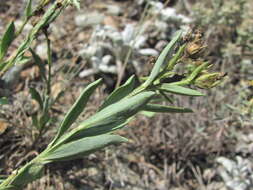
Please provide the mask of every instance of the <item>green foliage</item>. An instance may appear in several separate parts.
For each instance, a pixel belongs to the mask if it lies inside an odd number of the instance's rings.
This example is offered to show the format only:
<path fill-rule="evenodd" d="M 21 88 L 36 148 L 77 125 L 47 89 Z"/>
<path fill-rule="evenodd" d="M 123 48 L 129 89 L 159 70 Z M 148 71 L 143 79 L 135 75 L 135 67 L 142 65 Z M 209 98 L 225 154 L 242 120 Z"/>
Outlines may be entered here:
<path fill-rule="evenodd" d="M 7 51 L 12 41 L 14 40 L 15 36 L 15 26 L 13 21 L 8 25 L 7 29 L 4 34 L 1 41 L 0 48 L 0 64 L 1 62 L 1 61 L 6 54 Z"/>
<path fill-rule="evenodd" d="M 75 122 L 84 110 L 90 98 L 101 83 L 100 79 L 92 83 L 85 88 L 76 101 L 66 114 L 59 127 L 56 136 L 44 151 L 0 184 L 0 189 L 17 189 L 22 187 L 41 176 L 45 164 L 60 161 L 70 160 L 82 157 L 112 144 L 122 143 L 128 141 L 123 137 L 112 134 L 115 130 L 123 128 L 135 115 L 141 112 L 182 113 L 188 113 L 193 111 L 189 108 L 184 108 L 173 106 L 167 106 L 166 102 L 172 103 L 174 102 L 170 95 L 203 96 L 203 94 L 186 86 L 192 85 L 195 86 L 201 85 L 205 87 L 214 87 L 221 80 L 223 76 L 219 74 L 219 77 L 211 78 L 209 76 L 218 76 L 218 73 L 209 73 L 209 63 L 202 61 L 187 71 L 187 64 L 191 64 L 195 59 L 189 51 L 189 44 L 193 43 L 197 43 L 198 39 L 195 37 L 188 42 L 182 41 L 182 32 L 178 31 L 175 36 L 160 54 L 151 72 L 146 81 L 139 86 L 136 85 L 135 77 L 133 76 L 127 80 L 125 84 L 114 90 L 106 99 L 96 113 L 76 126 L 70 128 Z M 39 113 L 32 116 L 33 125 L 38 129 L 39 133 L 38 138 L 42 135 L 46 127 L 51 121 L 50 109 L 55 100 L 51 96 L 51 68 L 52 62 L 50 41 L 47 34 L 46 26 L 53 22 L 63 9 L 72 3 L 79 8 L 79 2 L 76 0 L 62 0 L 55 3 L 50 7 L 35 25 L 17 51 L 8 59 L 1 63 L 1 70 L 5 71 L 15 64 L 24 59 L 24 54 L 28 49 L 32 53 L 35 63 L 39 68 L 41 76 L 45 83 L 45 89 L 42 93 L 33 88 L 30 89 L 31 96 L 39 105 Z M 37 34 L 41 29 L 44 33 L 47 41 L 48 54 L 47 69 L 45 68 L 45 64 L 41 59 L 30 47 Z M 1 47 L 2 58 L 14 38 L 13 34 L 15 29 L 13 22 L 9 26 L 2 40 Z M 177 80 L 173 79 L 176 69 L 176 65 L 185 63 L 185 71 L 181 76 L 182 80 Z M 29 19 L 33 14 L 31 6 L 32 1 L 27 1 L 26 18 Z M 204 47 L 198 44 L 194 52 L 194 56 L 201 57 L 199 53 Z M 48 1 L 41 1 L 39 8 L 45 7 Z M 154 100 L 164 101 L 163 104 L 153 104 Z M 181 60 L 188 60 L 192 59 L 187 63 Z M 169 79 L 173 82 L 163 82 Z M 0 104 L 4 103 L 3 99 Z"/>
<path fill-rule="evenodd" d="M 144 106 L 143 110 L 151 112 L 155 112 L 168 113 L 188 113 L 193 112 L 192 110 L 188 108 L 184 108 L 171 106 L 167 106 L 155 104 L 148 104 Z"/>
<path fill-rule="evenodd" d="M 154 67 L 151 72 L 151 73 L 145 83 L 146 87 L 147 86 L 151 84 L 152 84 L 157 77 L 161 71 L 161 69 L 167 66 L 168 60 L 170 60 L 172 56 L 173 52 L 174 54 L 174 49 L 182 34 L 181 30 L 180 32 L 179 30 L 175 35 L 175 36 L 168 45 L 167 45 L 159 56 L 156 62 L 155 63 Z"/>
<path fill-rule="evenodd" d="M 45 159 L 50 162 L 58 161 L 71 160 L 75 159 L 80 158 L 93 152 L 100 149 L 110 145 L 112 144 L 116 144 L 120 143 L 127 142 L 127 139 L 117 135 L 103 134 L 105 135 L 101 135 L 90 137 L 82 138 L 78 140 L 71 142 L 65 144 L 56 149 L 49 152 L 47 154 Z"/>
<path fill-rule="evenodd" d="M 70 109 L 63 120 L 58 131 L 58 133 L 55 138 L 53 142 L 53 143 L 57 141 L 59 137 L 61 137 L 69 128 L 76 120 L 81 113 L 83 112 L 84 108 L 85 108 L 90 96 L 92 95 L 95 90 L 101 83 L 102 82 L 100 78 L 99 80 L 96 81 L 87 86 L 83 91 L 78 99 Z"/>
<path fill-rule="evenodd" d="M 27 0 L 27 6 L 26 4 L 25 14 L 26 18 L 30 18 L 28 17 L 32 16 L 33 11 L 32 10 L 32 0 Z"/>
<path fill-rule="evenodd" d="M 122 99 L 131 93 L 135 87 L 135 76 L 133 76 L 129 78 L 125 83 L 125 84 L 114 90 L 110 95 L 111 96 L 108 96 L 100 108 L 100 110 L 103 109 L 108 106 L 114 103 L 115 103 L 121 99 Z"/>
<path fill-rule="evenodd" d="M 172 85 L 167 83 L 163 83 L 165 84 L 162 84 L 160 88 L 159 88 L 161 91 L 168 92 L 176 94 L 184 95 L 189 96 L 203 96 L 203 94 L 202 93 L 195 90 L 191 89 L 176 85 Z"/>

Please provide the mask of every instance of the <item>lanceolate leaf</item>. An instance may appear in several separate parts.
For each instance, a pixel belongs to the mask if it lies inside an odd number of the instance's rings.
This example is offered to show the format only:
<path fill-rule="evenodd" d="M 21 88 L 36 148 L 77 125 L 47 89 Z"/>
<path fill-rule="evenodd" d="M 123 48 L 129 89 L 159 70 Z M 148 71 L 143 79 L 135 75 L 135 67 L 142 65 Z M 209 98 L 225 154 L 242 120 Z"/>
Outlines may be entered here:
<path fill-rule="evenodd" d="M 56 141 L 57 141 L 59 137 L 61 137 L 63 133 L 65 133 L 74 122 L 75 122 L 78 117 L 83 111 L 91 95 L 102 81 L 101 79 L 98 80 L 92 83 L 85 88 L 81 94 L 78 99 L 71 108 L 66 115 L 61 124 L 57 135 L 56 136 L 52 144 Z"/>
<path fill-rule="evenodd" d="M 174 48 L 181 36 L 182 32 L 180 31 L 178 31 L 175 36 L 168 45 L 167 45 L 159 56 L 152 70 L 150 75 L 145 83 L 146 86 L 150 85 L 156 78 L 160 72 L 162 67 L 164 66 L 164 62 L 165 63 L 167 64 L 167 60 L 171 58 L 173 51 L 174 53 Z"/>
<path fill-rule="evenodd" d="M 0 52 L 0 60 L 4 57 L 8 49 L 8 48 L 13 40 L 14 40 L 15 36 L 15 27 L 14 22 L 11 22 L 8 26 L 6 32 L 5 32 L 1 41 Z"/>
<path fill-rule="evenodd" d="M 113 104 L 114 103 L 115 103 L 128 95 L 134 90 L 135 84 L 135 76 L 130 77 L 127 81 L 126 81 L 124 85 L 121 86 L 112 92 L 105 101 L 102 105 L 100 109 L 101 110 L 108 106 L 109 105 Z"/>
<path fill-rule="evenodd" d="M 122 100 L 117 103 L 113 104 L 98 112 L 94 115 L 80 124 L 77 128 L 73 130 L 61 138 L 57 143 L 58 144 L 64 143 L 76 140 L 85 137 L 98 135 L 110 132 L 117 129 L 123 127 L 127 123 L 130 118 L 143 108 L 143 107 L 150 99 L 156 93 L 149 91 L 151 92 L 143 92 L 132 97 L 128 98 Z"/>
<path fill-rule="evenodd" d="M 40 73 L 43 79 L 46 80 L 46 72 L 45 65 L 42 60 L 39 56 L 40 55 L 37 55 L 31 48 L 29 49 L 32 54 L 33 58 L 35 62 L 35 63 L 39 68 Z"/>
<path fill-rule="evenodd" d="M 168 84 L 164 83 L 166 84 L 162 84 L 160 88 L 159 89 L 159 90 L 172 93 L 183 95 L 190 96 L 203 96 L 205 95 L 200 92 L 189 88 L 188 88 L 176 85 L 172 85 L 167 83 Z"/>
<path fill-rule="evenodd" d="M 11 190 L 23 189 L 23 186 L 39 178 L 43 175 L 43 171 L 44 165 L 43 163 L 34 163 L 30 162 L 20 169 L 17 173 L 15 177 L 11 182 L 11 183 L 10 187 L 9 184 L 6 189 L 5 187 L 2 189 L 0 186 L 0 190 Z"/>
<path fill-rule="evenodd" d="M 166 112 L 171 113 L 188 113 L 193 112 L 192 110 L 188 108 L 176 107 L 171 106 L 167 106 L 156 104 L 148 104 L 144 106 L 143 110 L 146 111 L 157 112 L 168 113 Z"/>
<path fill-rule="evenodd" d="M 26 17 L 30 17 L 32 14 L 32 0 L 27 0 L 27 5 L 26 6 L 25 13 Z"/>
<path fill-rule="evenodd" d="M 127 142 L 127 139 L 117 135 L 104 134 L 106 135 L 102 135 L 96 136 L 83 138 L 63 145 L 50 152 L 46 155 L 45 159 L 49 161 L 57 161 L 70 160 L 83 157 L 84 156 L 103 148 L 109 145 L 114 144 L 125 142 Z"/>
<path fill-rule="evenodd" d="M 29 89 L 32 99 L 36 100 L 38 104 L 39 104 L 41 109 L 43 109 L 43 102 L 41 97 L 38 91 L 34 88 L 31 88 Z"/>

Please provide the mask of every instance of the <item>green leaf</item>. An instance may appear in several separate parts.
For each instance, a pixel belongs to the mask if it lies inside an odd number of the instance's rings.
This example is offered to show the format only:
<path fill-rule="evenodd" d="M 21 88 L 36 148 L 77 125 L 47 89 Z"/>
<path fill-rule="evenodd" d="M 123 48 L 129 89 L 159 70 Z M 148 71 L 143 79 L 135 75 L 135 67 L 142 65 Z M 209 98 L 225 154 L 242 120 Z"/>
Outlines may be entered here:
<path fill-rule="evenodd" d="M 148 111 L 154 112 L 169 113 L 188 113 L 193 112 L 192 110 L 188 108 L 184 108 L 171 106 L 167 106 L 156 104 L 148 104 L 144 106 L 143 110 Z"/>
<path fill-rule="evenodd" d="M 42 177 L 43 174 L 44 164 L 40 163 L 33 163 L 31 162 L 29 163 L 20 169 L 12 180 L 10 186 L 13 186 L 13 188 L 9 188 L 13 190 L 19 189 L 23 189 L 23 186 L 41 177 Z"/>
<path fill-rule="evenodd" d="M 36 65 L 39 67 L 40 74 L 45 81 L 47 80 L 46 76 L 46 72 L 45 65 L 42 60 L 36 52 L 34 52 L 30 47 L 29 51 L 31 52 Z"/>
<path fill-rule="evenodd" d="M 13 20 L 8 26 L 6 32 L 5 32 L 1 41 L 0 52 L 0 60 L 4 57 L 10 45 L 14 39 L 15 37 L 15 26 Z"/>
<path fill-rule="evenodd" d="M 177 94 L 189 96 L 203 96 L 205 95 L 200 92 L 189 88 L 182 87 L 182 86 L 167 84 L 169 83 L 166 83 L 162 84 L 160 88 L 159 89 L 159 90 L 172 93 Z"/>
<path fill-rule="evenodd" d="M 139 113 L 145 116 L 150 118 L 155 116 L 157 114 L 154 112 L 146 111 L 142 111 Z"/>
<path fill-rule="evenodd" d="M 44 129 L 44 128 L 47 124 L 51 122 L 51 118 L 48 112 L 48 109 L 47 111 L 43 113 L 43 114 L 39 119 L 39 125 L 36 127 L 40 130 Z"/>
<path fill-rule="evenodd" d="M 124 99 L 103 109 L 83 122 L 76 128 L 61 138 L 57 144 L 65 143 L 89 136 L 93 136 L 108 133 L 120 128 L 127 124 L 129 120 L 133 116 L 139 111 L 141 111 L 143 107 L 156 93 L 150 91 L 146 91 L 138 94 L 132 97 Z"/>
<path fill-rule="evenodd" d="M 8 104 L 9 103 L 7 98 L 5 97 L 1 97 L 0 100 L 0 105 Z"/>
<path fill-rule="evenodd" d="M 19 60 L 16 62 L 20 65 L 22 65 L 27 63 L 31 60 L 30 57 L 26 56 L 22 55 L 24 56 L 20 56 Z"/>
<path fill-rule="evenodd" d="M 35 128 L 36 127 L 37 130 L 40 130 L 40 127 L 37 116 L 38 115 L 34 114 L 32 116 L 32 124 Z"/>
<path fill-rule="evenodd" d="M 171 57 L 174 51 L 174 48 L 180 38 L 182 34 L 182 31 L 178 31 L 175 35 L 175 36 L 170 42 L 163 50 L 161 54 L 159 56 L 152 70 L 150 75 L 145 83 L 145 86 L 149 86 L 156 78 L 159 74 L 161 70 L 164 66 L 165 63 L 166 65 L 168 61 Z"/>
<path fill-rule="evenodd" d="M 32 99 L 36 100 L 38 103 L 41 109 L 43 109 L 43 102 L 41 97 L 38 91 L 34 88 L 30 88 L 29 91 L 31 95 Z"/>
<path fill-rule="evenodd" d="M 135 86 L 135 76 L 133 76 L 129 78 L 123 85 L 116 89 L 107 97 L 105 101 L 102 105 L 99 110 L 101 110 L 110 105 L 117 102 L 118 101 L 122 99 L 128 95 L 134 90 Z"/>
<path fill-rule="evenodd" d="M 76 120 L 78 117 L 83 111 L 91 95 L 100 84 L 101 84 L 102 80 L 100 79 L 88 85 L 83 91 L 72 107 L 70 109 L 66 115 L 61 123 L 58 133 L 55 138 L 52 144 L 58 140 L 69 128 Z"/>
<path fill-rule="evenodd" d="M 27 3 L 25 11 L 25 15 L 27 18 L 31 16 L 32 14 L 32 0 L 27 0 Z"/>
<path fill-rule="evenodd" d="M 2 71 L 7 64 L 8 66 L 9 61 L 1 62 L 1 59 L 0 61 L 0 71 Z M 0 43 L 0 45 L 1 45 L 1 44 Z"/>
<path fill-rule="evenodd" d="M 57 161 L 70 160 L 83 157 L 83 156 L 87 155 L 112 144 L 116 144 L 120 143 L 127 142 L 127 139 L 117 135 L 104 134 L 106 135 L 102 135 L 96 136 L 83 138 L 63 145 L 55 149 L 53 149 L 53 151 L 48 153 L 45 157 L 46 160 L 51 161 Z"/>

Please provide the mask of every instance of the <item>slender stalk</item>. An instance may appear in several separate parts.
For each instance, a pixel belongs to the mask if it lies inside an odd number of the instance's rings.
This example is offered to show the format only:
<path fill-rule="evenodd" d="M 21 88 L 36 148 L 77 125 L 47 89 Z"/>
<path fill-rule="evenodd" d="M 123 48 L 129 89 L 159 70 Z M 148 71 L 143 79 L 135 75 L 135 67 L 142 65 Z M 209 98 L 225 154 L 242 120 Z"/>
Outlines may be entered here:
<path fill-rule="evenodd" d="M 13 53 L 7 61 L 6 64 L 2 70 L 2 74 L 3 73 L 22 59 L 22 57 L 25 52 L 31 45 L 34 39 L 36 38 L 39 31 L 49 24 L 54 21 L 64 8 L 65 9 L 70 3 L 70 1 L 68 0 L 64 0 L 60 1 L 56 1 L 46 12 L 42 17 L 40 20 L 33 28 L 27 36 L 25 40 L 19 47 L 16 52 Z"/>
<path fill-rule="evenodd" d="M 51 42 L 46 31 L 45 32 L 46 40 L 47 44 L 47 48 L 48 64 L 48 72 L 47 87 L 47 96 L 50 96 L 51 90 L 51 76 L 52 72 L 51 74 L 52 70 L 51 72 L 52 68 L 52 53 L 51 46 Z"/>
<path fill-rule="evenodd" d="M 134 41 L 133 39 L 134 43 L 129 48 L 123 64 L 121 70 L 119 72 L 118 77 L 115 88 L 118 88 L 119 87 L 123 77 L 125 70 L 127 66 L 127 64 L 132 53 L 134 44 L 135 44 L 135 41 L 137 37 L 140 33 L 141 29 L 140 30 L 141 26 L 146 19 L 148 15 L 147 13 L 149 5 L 149 3 L 147 3 L 141 16 L 140 22 L 139 23 L 139 27 L 137 31 L 136 30 L 134 37 Z"/>

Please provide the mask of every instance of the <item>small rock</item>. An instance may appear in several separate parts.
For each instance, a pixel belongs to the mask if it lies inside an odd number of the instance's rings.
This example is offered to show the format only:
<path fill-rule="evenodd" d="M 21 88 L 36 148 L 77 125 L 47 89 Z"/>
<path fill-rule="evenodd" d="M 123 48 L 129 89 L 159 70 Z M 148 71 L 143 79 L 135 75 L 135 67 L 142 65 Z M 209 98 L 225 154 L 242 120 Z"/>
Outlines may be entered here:
<path fill-rule="evenodd" d="M 27 23 L 24 27 L 23 31 L 26 33 L 28 33 L 33 27 L 31 24 Z M 15 26 L 16 28 L 20 28 L 22 26 L 23 22 L 22 20 L 19 20 L 15 21 Z"/>
<path fill-rule="evenodd" d="M 102 64 L 106 65 L 110 65 L 108 64 L 112 63 L 113 59 L 113 56 L 110 55 L 106 55 L 104 56 L 103 56 L 102 60 Z"/>
<path fill-rule="evenodd" d="M 162 51 L 164 47 L 168 44 L 168 42 L 164 40 L 160 40 L 160 42 L 159 40 L 155 46 L 155 49 L 159 51 Z"/>
<path fill-rule="evenodd" d="M 133 39 L 134 35 L 135 28 L 134 28 L 133 24 L 127 24 L 125 28 L 122 33 L 122 37 L 124 42 L 128 44 L 129 44 L 132 39 Z"/>
<path fill-rule="evenodd" d="M 158 56 L 158 54 L 159 54 L 157 50 L 151 48 L 148 48 L 144 49 L 140 49 L 139 52 L 141 55 L 150 56 Z"/>
<path fill-rule="evenodd" d="M 176 11 L 177 10 L 173 8 L 169 8 L 169 7 L 167 8 L 162 10 L 161 13 L 161 20 L 166 21 L 171 21 L 169 20 L 177 21 L 181 21 L 183 23 L 189 23 L 193 20 L 192 19 L 186 16 L 181 14 L 177 14 Z"/>
<path fill-rule="evenodd" d="M 77 26 L 85 28 L 88 27 L 100 24 L 102 23 L 104 19 L 104 15 L 96 12 L 91 12 L 93 13 L 90 13 L 78 15 L 75 18 L 75 23 Z"/>
<path fill-rule="evenodd" d="M 84 78 L 95 74 L 98 73 L 98 70 L 96 70 L 92 68 L 93 69 L 90 69 L 84 70 L 79 73 L 79 77 L 82 78 Z"/>
<path fill-rule="evenodd" d="M 168 29 L 168 24 L 165 22 L 158 20 L 156 20 L 154 24 L 157 31 L 158 30 L 162 32 L 166 32 Z"/>
<path fill-rule="evenodd" d="M 58 26 L 53 23 L 50 25 L 50 29 L 51 29 L 53 33 L 56 37 L 58 39 L 62 38 L 67 35 L 67 32 L 64 27 L 60 27 Z"/>
<path fill-rule="evenodd" d="M 164 7 L 162 3 L 160 2 L 156 2 L 152 1 L 150 2 L 151 8 L 151 10 L 150 10 L 154 16 L 155 15 L 156 15 L 160 13 L 160 12 L 163 8 Z"/>
<path fill-rule="evenodd" d="M 146 41 L 147 41 L 147 37 L 142 35 L 140 37 L 139 35 L 135 41 L 134 46 L 135 49 L 139 49 L 144 46 Z"/>
<path fill-rule="evenodd" d="M 118 26 L 118 24 L 114 18 L 115 17 L 110 16 L 106 16 L 108 17 L 105 17 L 104 22 L 103 20 L 104 25 L 110 26 L 114 28 L 117 28 Z"/>
<path fill-rule="evenodd" d="M 97 168 L 93 167 L 92 167 L 88 169 L 88 175 L 90 176 L 94 176 L 98 174 L 99 173 Z"/>
<path fill-rule="evenodd" d="M 47 43 L 44 42 L 42 43 L 38 45 L 37 44 L 36 50 L 35 50 L 38 55 L 43 59 L 47 59 Z"/>
<path fill-rule="evenodd" d="M 167 7 L 169 8 L 163 9 L 161 11 L 161 19 L 164 21 L 168 21 L 169 19 L 177 17 L 176 10 L 175 8 L 171 8 Z"/>
<path fill-rule="evenodd" d="M 113 65 L 110 66 L 101 64 L 99 65 L 99 69 L 101 72 L 108 73 L 116 74 L 117 72 L 117 67 Z"/>
<path fill-rule="evenodd" d="M 123 10 L 121 9 L 122 8 L 116 5 L 107 5 L 107 12 L 110 14 L 118 16 L 119 15 L 123 13 Z"/>

